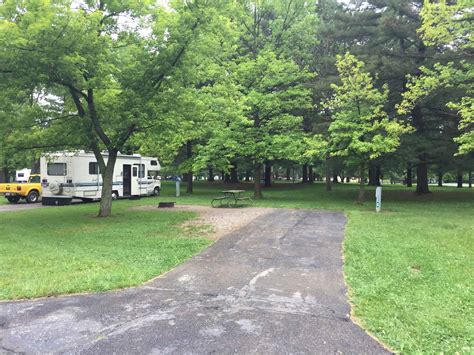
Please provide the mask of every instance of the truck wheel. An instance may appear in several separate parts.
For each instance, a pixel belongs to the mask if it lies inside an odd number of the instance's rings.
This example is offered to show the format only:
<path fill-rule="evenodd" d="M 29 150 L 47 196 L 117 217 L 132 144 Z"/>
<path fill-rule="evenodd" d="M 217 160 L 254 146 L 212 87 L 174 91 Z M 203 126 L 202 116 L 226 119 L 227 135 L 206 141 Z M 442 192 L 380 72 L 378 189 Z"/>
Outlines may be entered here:
<path fill-rule="evenodd" d="M 117 200 L 119 197 L 119 193 L 116 191 L 112 191 L 112 200 Z"/>
<path fill-rule="evenodd" d="M 159 187 L 155 187 L 155 189 L 153 191 L 153 196 L 159 196 L 160 194 L 160 189 Z"/>
<path fill-rule="evenodd" d="M 34 203 L 38 202 L 39 197 L 39 193 L 35 190 L 33 190 L 29 192 L 27 197 L 26 199 L 28 203 Z"/>
<path fill-rule="evenodd" d="M 20 196 L 8 196 L 7 199 L 10 203 L 18 203 L 20 199 Z"/>

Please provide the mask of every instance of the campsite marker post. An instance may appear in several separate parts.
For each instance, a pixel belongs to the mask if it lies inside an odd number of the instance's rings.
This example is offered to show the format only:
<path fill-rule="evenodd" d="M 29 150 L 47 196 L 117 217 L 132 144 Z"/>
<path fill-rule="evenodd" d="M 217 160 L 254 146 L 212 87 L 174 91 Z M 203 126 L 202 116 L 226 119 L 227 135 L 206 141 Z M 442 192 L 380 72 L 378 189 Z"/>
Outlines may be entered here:
<path fill-rule="evenodd" d="M 178 177 L 176 179 L 176 197 L 179 197 L 180 195 L 180 185 L 181 179 L 182 178 Z"/>
<path fill-rule="evenodd" d="M 376 186 L 376 191 L 375 195 L 376 199 L 376 212 L 380 212 L 381 208 L 382 198 L 382 187 L 378 186 L 377 188 Z"/>

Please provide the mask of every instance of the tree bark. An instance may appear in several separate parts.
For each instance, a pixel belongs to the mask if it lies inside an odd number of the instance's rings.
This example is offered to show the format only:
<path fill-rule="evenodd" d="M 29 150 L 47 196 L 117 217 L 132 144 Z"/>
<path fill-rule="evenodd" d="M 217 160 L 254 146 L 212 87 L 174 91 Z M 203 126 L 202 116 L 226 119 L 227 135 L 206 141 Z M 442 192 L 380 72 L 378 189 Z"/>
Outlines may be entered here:
<path fill-rule="evenodd" d="M 428 158 L 427 153 L 421 153 L 418 157 L 419 161 L 417 167 L 417 181 L 416 194 L 429 194 L 428 177 Z M 421 136 L 425 135 L 425 124 L 423 118 L 423 114 L 421 106 L 418 103 L 413 109 L 411 113 L 413 118 L 413 125 L 416 129 L 416 135 Z M 424 46 L 420 47 L 420 49 L 424 54 Z"/>
<path fill-rule="evenodd" d="M 191 168 L 190 168 L 187 173 L 187 178 L 186 182 L 187 182 L 186 192 L 190 194 L 194 193 L 193 192 L 193 172 Z M 186 156 L 188 161 L 191 160 L 193 155 L 192 152 L 193 143 L 190 141 L 189 140 L 186 144 Z"/>
<path fill-rule="evenodd" d="M 331 177 L 331 162 L 329 157 L 326 157 L 325 168 L 325 190 L 328 192 L 332 190 Z"/>
<path fill-rule="evenodd" d="M 370 165 L 369 168 L 369 181 L 368 185 L 371 186 L 380 186 L 381 184 L 380 180 L 381 172 L 380 166 L 376 165 Z"/>
<path fill-rule="evenodd" d="M 438 187 L 442 187 L 443 185 L 443 174 L 442 172 L 438 172 Z"/>
<path fill-rule="evenodd" d="M 365 164 L 363 161 L 360 165 L 359 179 L 360 177 L 359 187 L 358 202 L 361 203 L 364 201 L 365 191 L 365 178 L 366 180 L 365 173 Z"/>
<path fill-rule="evenodd" d="M 417 182 L 416 193 L 419 194 L 426 194 L 430 193 L 428 185 L 428 165 L 425 159 L 427 155 L 423 154 L 419 157 L 422 159 L 418 164 L 416 169 L 417 173 Z"/>
<path fill-rule="evenodd" d="M 307 183 L 308 181 L 308 164 L 303 164 L 302 169 L 302 183 Z"/>
<path fill-rule="evenodd" d="M 256 163 L 254 169 L 254 198 L 257 199 L 261 199 L 262 197 L 261 178 L 262 164 L 258 163 Z"/>
<path fill-rule="evenodd" d="M 463 186 L 463 174 L 462 172 L 458 172 L 457 177 L 457 186 L 458 188 L 462 188 Z"/>
<path fill-rule="evenodd" d="M 471 188 L 472 188 L 472 171 L 469 171 L 468 176 L 468 187 Z"/>
<path fill-rule="evenodd" d="M 235 162 L 232 163 L 233 167 L 231 168 L 230 175 L 230 182 L 233 183 L 237 183 L 239 182 L 238 177 L 237 163 Z"/>
<path fill-rule="evenodd" d="M 111 214 L 112 206 L 113 175 L 116 160 L 118 151 L 114 149 L 108 150 L 108 158 L 105 167 L 101 172 L 102 178 L 102 188 L 100 204 L 99 210 L 98 217 L 106 217 Z M 94 152 L 98 161 L 97 156 L 97 152 Z M 98 153 L 101 154 L 100 151 Z"/>
<path fill-rule="evenodd" d="M 8 183 L 9 181 L 9 172 L 8 167 L 5 166 L 4 168 L 3 166 L 0 172 L 0 183 Z"/>
<path fill-rule="evenodd" d="M 286 170 L 286 181 L 290 181 L 291 179 L 291 170 L 292 169 L 288 168 Z"/>
<path fill-rule="evenodd" d="M 314 183 L 314 177 L 313 166 L 310 165 L 308 168 L 308 175 L 309 183 L 312 184 Z"/>
<path fill-rule="evenodd" d="M 265 166 L 265 174 L 264 178 L 265 182 L 265 187 L 270 187 L 272 186 L 271 171 L 272 167 L 271 163 L 266 163 Z"/>
<path fill-rule="evenodd" d="M 208 182 L 214 182 L 214 176 L 213 169 L 211 168 L 209 168 L 208 173 Z"/>
<path fill-rule="evenodd" d="M 413 178 L 412 165 L 411 163 L 407 163 L 407 174 L 406 183 L 407 187 L 412 187 L 413 183 Z"/>

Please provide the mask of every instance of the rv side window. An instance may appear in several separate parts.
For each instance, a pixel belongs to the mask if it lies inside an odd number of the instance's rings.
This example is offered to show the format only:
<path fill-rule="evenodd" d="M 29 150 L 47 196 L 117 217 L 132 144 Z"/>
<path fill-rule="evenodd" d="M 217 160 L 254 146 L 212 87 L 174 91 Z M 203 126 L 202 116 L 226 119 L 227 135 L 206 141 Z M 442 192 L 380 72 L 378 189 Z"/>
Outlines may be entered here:
<path fill-rule="evenodd" d="M 24 173 L 18 173 L 18 175 L 17 173 L 18 177 L 24 177 Z"/>
<path fill-rule="evenodd" d="M 67 174 L 67 167 L 66 163 L 48 163 L 47 168 L 47 174 L 51 176 L 66 176 Z"/>
<path fill-rule="evenodd" d="M 99 172 L 99 167 L 97 162 L 89 162 L 89 174 L 92 175 L 97 175 Z"/>
<path fill-rule="evenodd" d="M 137 173 L 138 169 L 135 165 L 133 168 L 133 175 L 132 173 L 133 177 L 137 177 Z"/>
<path fill-rule="evenodd" d="M 134 170 L 135 172 L 135 169 L 139 169 L 138 171 L 138 177 L 140 178 L 144 178 L 145 176 L 145 165 L 143 164 L 134 164 Z M 137 176 L 134 172 L 134 174 L 133 176 Z"/>
<path fill-rule="evenodd" d="M 157 166 L 158 164 L 159 163 L 155 160 L 152 160 L 151 163 L 152 166 Z"/>

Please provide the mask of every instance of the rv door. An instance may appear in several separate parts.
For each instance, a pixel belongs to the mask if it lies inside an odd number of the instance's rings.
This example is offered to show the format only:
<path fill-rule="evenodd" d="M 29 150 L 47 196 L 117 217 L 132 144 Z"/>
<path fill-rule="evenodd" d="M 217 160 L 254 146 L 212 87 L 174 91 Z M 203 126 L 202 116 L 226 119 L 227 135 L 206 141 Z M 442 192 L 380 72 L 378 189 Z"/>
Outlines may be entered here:
<path fill-rule="evenodd" d="M 140 189 L 139 180 L 140 182 L 139 175 L 139 166 L 137 165 L 133 165 L 132 170 L 131 189 L 131 194 L 132 196 L 136 196 L 140 195 Z"/>

